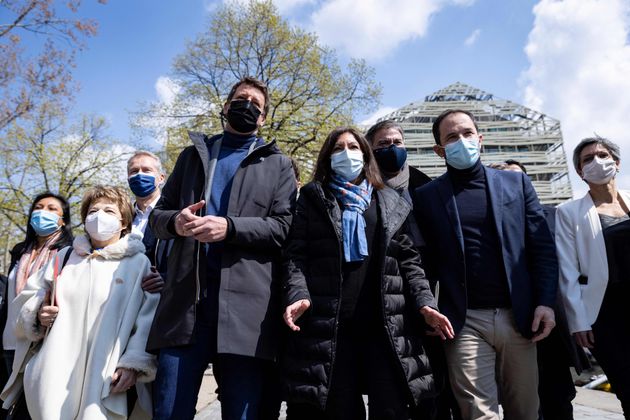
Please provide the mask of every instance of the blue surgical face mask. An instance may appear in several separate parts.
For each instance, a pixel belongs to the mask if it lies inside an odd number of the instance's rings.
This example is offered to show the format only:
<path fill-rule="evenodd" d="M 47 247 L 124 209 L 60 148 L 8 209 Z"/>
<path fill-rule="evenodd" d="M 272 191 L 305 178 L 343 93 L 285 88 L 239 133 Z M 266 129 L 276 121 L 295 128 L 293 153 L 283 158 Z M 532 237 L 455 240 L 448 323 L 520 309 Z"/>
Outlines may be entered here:
<path fill-rule="evenodd" d="M 32 212 L 30 220 L 30 224 L 33 228 L 38 236 L 44 237 L 50 235 L 55 232 L 61 227 L 58 223 L 60 216 L 55 213 L 50 212 L 45 210 L 36 210 Z"/>
<path fill-rule="evenodd" d="M 338 175 L 347 181 L 353 181 L 358 177 L 363 169 L 364 165 L 363 153 L 359 150 L 352 150 L 344 149 L 344 150 L 331 155 L 331 169 Z"/>
<path fill-rule="evenodd" d="M 145 173 L 140 172 L 128 178 L 128 183 L 131 190 L 135 196 L 142 198 L 148 196 L 155 191 L 156 187 L 155 182 L 155 176 Z"/>
<path fill-rule="evenodd" d="M 479 140 L 477 136 L 466 138 L 461 138 L 457 141 L 444 146 L 446 158 L 446 162 L 451 166 L 457 169 L 467 169 L 473 166 L 479 158 Z"/>

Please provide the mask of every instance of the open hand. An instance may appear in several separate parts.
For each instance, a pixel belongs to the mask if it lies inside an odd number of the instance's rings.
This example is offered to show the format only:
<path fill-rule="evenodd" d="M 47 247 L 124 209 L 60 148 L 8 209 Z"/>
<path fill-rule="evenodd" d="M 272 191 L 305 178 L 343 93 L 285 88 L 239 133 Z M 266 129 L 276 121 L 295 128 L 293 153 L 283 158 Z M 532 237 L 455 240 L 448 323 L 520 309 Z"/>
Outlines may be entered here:
<path fill-rule="evenodd" d="M 295 324 L 299 318 L 311 305 L 309 300 L 305 299 L 302 299 L 288 306 L 285 310 L 283 317 L 286 324 L 291 330 L 296 331 L 300 331 L 300 327 Z"/>

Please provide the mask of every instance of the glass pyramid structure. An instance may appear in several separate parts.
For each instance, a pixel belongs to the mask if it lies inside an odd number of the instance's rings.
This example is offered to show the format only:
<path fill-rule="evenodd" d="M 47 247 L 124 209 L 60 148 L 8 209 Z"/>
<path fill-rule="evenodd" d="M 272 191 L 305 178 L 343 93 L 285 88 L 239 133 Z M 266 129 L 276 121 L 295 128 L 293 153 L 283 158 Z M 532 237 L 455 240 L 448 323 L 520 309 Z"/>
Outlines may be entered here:
<path fill-rule="evenodd" d="M 432 148 L 435 143 L 431 131 L 432 123 L 441 112 L 448 109 L 462 109 L 471 112 L 475 117 L 483 138 L 481 159 L 484 164 L 499 163 L 509 159 L 515 159 L 524 164 L 542 203 L 556 205 L 572 198 L 572 193 L 562 135 L 559 121 L 544 114 L 511 101 L 498 98 L 492 94 L 463 83 L 456 82 L 425 97 L 424 102 L 413 102 L 379 119 L 392 119 L 400 123 L 404 131 L 409 164 L 421 170 L 428 175 L 434 178 L 445 172 L 446 168 L 443 160 L 434 153 Z"/>

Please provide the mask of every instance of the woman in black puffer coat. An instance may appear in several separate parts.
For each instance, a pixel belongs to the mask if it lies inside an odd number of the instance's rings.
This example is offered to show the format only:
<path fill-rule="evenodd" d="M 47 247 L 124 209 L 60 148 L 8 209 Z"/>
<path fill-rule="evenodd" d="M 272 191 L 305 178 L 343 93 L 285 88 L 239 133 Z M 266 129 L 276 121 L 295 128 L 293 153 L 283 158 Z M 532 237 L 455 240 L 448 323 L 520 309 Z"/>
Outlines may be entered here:
<path fill-rule="evenodd" d="M 422 399 L 433 395 L 434 387 L 430 366 L 422 345 L 423 328 L 421 318 L 439 334 L 450 337 L 452 329 L 447 319 L 439 313 L 420 264 L 420 259 L 407 234 L 410 206 L 399 194 L 383 185 L 369 146 L 361 134 L 353 128 L 339 128 L 329 135 L 320 152 L 313 181 L 302 188 L 285 252 L 284 271 L 285 323 L 293 330 L 288 336 L 283 363 L 285 388 L 289 419 L 353 419 L 366 418 L 361 394 L 368 394 L 370 419 L 408 419 L 410 407 Z"/>

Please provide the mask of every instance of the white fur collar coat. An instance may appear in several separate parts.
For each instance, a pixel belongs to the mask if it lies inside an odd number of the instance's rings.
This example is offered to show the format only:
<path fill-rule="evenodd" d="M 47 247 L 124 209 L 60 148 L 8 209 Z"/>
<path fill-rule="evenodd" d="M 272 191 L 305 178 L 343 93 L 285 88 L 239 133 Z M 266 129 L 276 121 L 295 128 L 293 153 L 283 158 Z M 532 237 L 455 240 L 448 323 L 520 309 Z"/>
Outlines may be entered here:
<path fill-rule="evenodd" d="M 151 402 L 146 383 L 154 379 L 156 368 L 154 357 L 145 351 L 146 341 L 160 295 L 142 292 L 141 281 L 150 270 L 150 264 L 144 253 L 144 247 L 138 236 L 128 235 L 100 250 L 92 250 L 88 237 L 82 236 L 75 239 L 71 255 L 56 281 L 55 294 L 59 312 L 56 320 L 47 335 L 37 321 L 37 313 L 48 291 L 52 289 L 55 263 L 61 264 L 68 249 L 58 252 L 58 258 L 51 261 L 38 278 L 30 279 L 23 293 L 15 299 L 24 302 L 16 328 L 16 335 L 21 339 L 16 352 L 12 375 L 1 396 L 5 401 L 4 407 L 9 407 L 18 395 L 23 381 L 28 408 L 33 419 L 123 419 L 127 417 L 126 393 L 113 394 L 109 392 L 112 375 L 117 368 L 122 367 L 139 371 L 137 386 L 140 404 L 147 412 L 151 413 Z M 33 355 L 29 348 L 41 341 L 41 346 Z"/>

